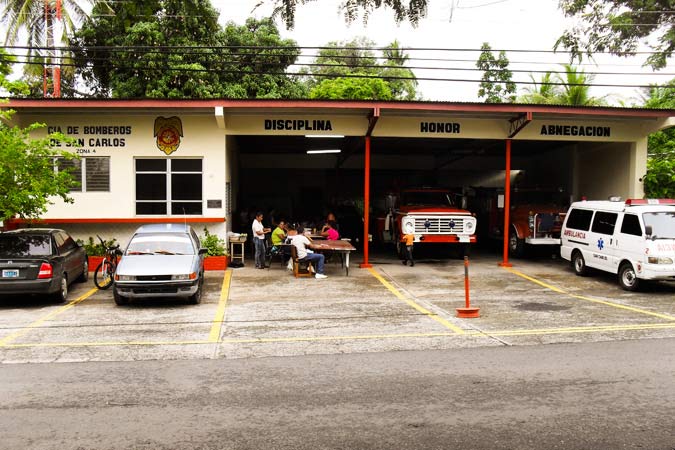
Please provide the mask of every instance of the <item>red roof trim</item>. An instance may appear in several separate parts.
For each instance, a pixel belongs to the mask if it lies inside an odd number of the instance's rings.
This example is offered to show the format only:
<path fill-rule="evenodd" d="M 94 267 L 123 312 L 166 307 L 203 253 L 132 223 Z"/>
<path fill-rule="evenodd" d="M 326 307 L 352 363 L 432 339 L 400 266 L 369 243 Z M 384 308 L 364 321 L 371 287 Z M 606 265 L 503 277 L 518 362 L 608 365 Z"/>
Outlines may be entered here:
<path fill-rule="evenodd" d="M 369 112 L 378 108 L 382 111 L 448 112 L 499 113 L 522 114 L 522 113 L 572 115 L 654 118 L 675 116 L 675 110 L 667 109 L 620 108 L 610 107 L 580 107 L 545 105 L 501 104 L 471 103 L 429 102 L 384 102 L 360 101 L 291 100 L 227 100 L 219 99 L 197 100 L 159 100 L 155 99 L 125 100 L 109 99 L 105 100 L 53 99 L 11 99 L 2 107 L 9 108 L 39 108 L 48 109 L 71 108 L 132 109 L 156 109 L 177 108 L 192 109 L 221 107 L 225 108 L 260 109 L 359 109 Z"/>

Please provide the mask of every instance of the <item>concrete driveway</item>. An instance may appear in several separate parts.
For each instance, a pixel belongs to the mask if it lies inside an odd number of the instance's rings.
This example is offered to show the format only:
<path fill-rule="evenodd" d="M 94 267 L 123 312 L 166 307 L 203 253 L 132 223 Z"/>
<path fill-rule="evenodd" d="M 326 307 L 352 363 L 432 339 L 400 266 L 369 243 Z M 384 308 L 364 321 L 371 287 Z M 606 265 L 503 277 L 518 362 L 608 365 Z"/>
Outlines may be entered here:
<path fill-rule="evenodd" d="M 416 267 L 407 267 L 388 255 L 375 255 L 372 269 L 357 269 L 359 257 L 354 257 L 348 278 L 337 261 L 327 264 L 328 279 L 296 278 L 277 263 L 265 271 L 247 267 L 220 272 L 207 272 L 204 297 L 201 305 L 188 305 L 172 300 L 137 302 L 122 308 L 114 304 L 111 291 L 97 291 L 91 282 L 72 285 L 68 303 L 60 305 L 32 297 L 0 299 L 0 362 L 102 361 L 112 360 L 226 358 L 412 350 L 675 337 L 675 284 L 658 284 L 636 294 L 620 290 L 614 276 L 598 273 L 586 278 L 576 277 L 566 262 L 546 257 L 513 261 L 513 268 L 498 267 L 499 257 L 489 254 L 473 255 L 469 267 L 471 305 L 480 307 L 481 318 L 457 319 L 455 309 L 465 305 L 464 268 L 462 260 L 429 258 L 418 260 Z"/>

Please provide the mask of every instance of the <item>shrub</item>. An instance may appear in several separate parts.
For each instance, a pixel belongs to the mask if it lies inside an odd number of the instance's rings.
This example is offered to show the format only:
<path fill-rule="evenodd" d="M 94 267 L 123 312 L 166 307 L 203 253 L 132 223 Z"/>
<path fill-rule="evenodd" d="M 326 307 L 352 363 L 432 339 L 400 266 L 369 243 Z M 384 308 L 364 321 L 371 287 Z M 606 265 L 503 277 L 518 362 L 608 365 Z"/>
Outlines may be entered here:
<path fill-rule="evenodd" d="M 104 256 L 106 247 L 114 246 L 117 242 L 115 238 L 108 240 L 104 240 L 102 245 L 98 239 L 95 241 L 93 237 L 90 236 L 85 244 L 80 238 L 76 241 L 84 246 L 87 256 Z"/>
<path fill-rule="evenodd" d="M 227 255 L 226 245 L 225 240 L 218 237 L 217 235 L 209 233 L 208 229 L 205 226 L 204 231 L 204 237 L 200 237 L 202 248 L 206 248 L 208 251 L 207 256 L 220 256 Z"/>

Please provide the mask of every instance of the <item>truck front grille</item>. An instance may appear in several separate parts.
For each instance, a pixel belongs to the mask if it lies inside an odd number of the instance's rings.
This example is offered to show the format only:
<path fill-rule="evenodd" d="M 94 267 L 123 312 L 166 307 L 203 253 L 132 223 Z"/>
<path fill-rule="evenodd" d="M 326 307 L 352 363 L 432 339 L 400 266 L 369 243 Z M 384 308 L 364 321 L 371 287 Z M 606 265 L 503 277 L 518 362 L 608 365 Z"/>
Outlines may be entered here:
<path fill-rule="evenodd" d="M 420 217 L 422 218 L 414 217 L 415 225 L 415 233 L 432 234 L 459 234 L 464 233 L 464 217 L 452 217 L 448 216 L 446 217 L 427 217 L 429 218 Z"/>

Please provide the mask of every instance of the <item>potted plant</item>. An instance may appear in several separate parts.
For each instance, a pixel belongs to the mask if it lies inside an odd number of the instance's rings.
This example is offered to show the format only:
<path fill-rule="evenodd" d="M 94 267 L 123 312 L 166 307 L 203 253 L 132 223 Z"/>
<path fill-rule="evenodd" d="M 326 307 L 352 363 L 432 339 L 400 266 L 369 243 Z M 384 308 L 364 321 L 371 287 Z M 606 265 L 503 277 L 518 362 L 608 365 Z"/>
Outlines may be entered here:
<path fill-rule="evenodd" d="M 229 257 L 225 240 L 220 238 L 216 235 L 209 232 L 207 228 L 204 228 L 204 236 L 200 238 L 202 248 L 206 248 L 208 250 L 207 255 L 204 261 L 204 270 L 225 270 L 228 266 Z"/>
<path fill-rule="evenodd" d="M 84 247 L 88 258 L 88 263 L 89 271 L 93 272 L 103 259 L 105 254 L 105 250 L 107 246 L 114 246 L 116 242 L 116 239 L 106 240 L 103 243 L 95 241 L 93 237 L 90 236 L 86 243 L 79 239 L 76 241 Z"/>

